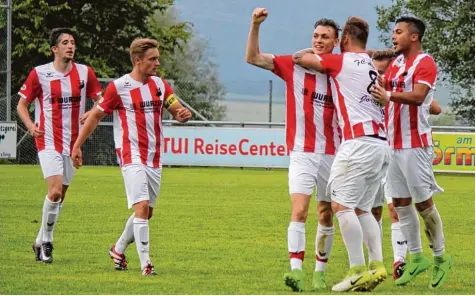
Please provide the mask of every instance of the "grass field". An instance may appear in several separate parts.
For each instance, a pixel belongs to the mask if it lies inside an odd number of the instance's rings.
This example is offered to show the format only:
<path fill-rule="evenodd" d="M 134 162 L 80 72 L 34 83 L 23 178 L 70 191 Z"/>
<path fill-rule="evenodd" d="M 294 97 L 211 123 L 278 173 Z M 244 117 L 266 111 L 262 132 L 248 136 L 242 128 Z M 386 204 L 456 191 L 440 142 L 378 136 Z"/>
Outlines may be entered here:
<path fill-rule="evenodd" d="M 127 252 L 130 268 L 128 272 L 116 272 L 107 254 L 108 248 L 117 240 L 130 213 L 127 209 L 121 174 L 117 167 L 85 167 L 77 171 L 57 224 L 54 237 L 54 263 L 49 265 L 35 262 L 31 247 L 38 230 L 42 205 L 46 190 L 39 166 L 21 166 L 1 165 L 0 170 L 0 193 L 3 209 L 0 213 L 0 294 L 292 294 L 282 282 L 282 275 L 289 269 L 286 238 L 290 212 L 290 203 L 287 193 L 287 174 L 285 170 L 172 168 L 164 168 L 161 194 L 151 225 L 151 257 L 159 276 L 146 278 L 141 275 L 135 245 L 131 245 Z M 428 274 L 422 275 L 406 287 L 395 287 L 391 277 L 372 293 L 375 294 L 474 294 L 475 247 L 474 243 L 475 207 L 474 176 L 438 175 L 437 180 L 446 192 L 435 197 L 444 225 L 447 250 L 454 258 L 454 265 L 448 281 L 442 289 L 436 291 L 427 289 Z M 332 285 L 341 279 L 348 269 L 347 255 L 337 226 L 334 246 L 327 271 L 328 283 Z M 306 274 L 305 294 L 317 294 L 310 289 L 314 267 L 315 205 L 313 200 L 307 226 L 307 245 L 304 266 Z M 384 211 L 384 259 L 389 273 L 392 265 L 389 221 Z M 432 256 L 424 236 L 425 254 Z"/>

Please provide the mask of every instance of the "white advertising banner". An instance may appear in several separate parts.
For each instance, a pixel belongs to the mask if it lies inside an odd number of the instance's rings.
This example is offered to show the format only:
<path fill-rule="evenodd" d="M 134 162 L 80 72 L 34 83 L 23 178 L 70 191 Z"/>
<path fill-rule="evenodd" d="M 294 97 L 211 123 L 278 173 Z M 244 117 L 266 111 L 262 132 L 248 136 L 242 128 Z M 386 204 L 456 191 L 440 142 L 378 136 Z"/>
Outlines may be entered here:
<path fill-rule="evenodd" d="M 17 122 L 0 122 L 0 158 L 15 159 L 16 157 L 17 131 Z"/>

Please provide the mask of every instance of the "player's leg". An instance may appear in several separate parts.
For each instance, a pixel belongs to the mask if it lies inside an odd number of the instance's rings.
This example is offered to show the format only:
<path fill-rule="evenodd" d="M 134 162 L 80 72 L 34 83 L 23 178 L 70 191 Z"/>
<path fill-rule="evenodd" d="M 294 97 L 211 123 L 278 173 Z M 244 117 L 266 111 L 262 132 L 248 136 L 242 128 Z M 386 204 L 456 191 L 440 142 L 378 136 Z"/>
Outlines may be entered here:
<path fill-rule="evenodd" d="M 305 224 L 307 219 L 310 197 L 313 191 L 315 184 L 315 180 L 314 171 L 308 153 L 300 152 L 292 152 L 290 156 L 290 161 L 288 178 L 292 207 L 291 220 L 289 224 L 287 238 L 290 261 L 291 272 L 284 274 L 284 283 L 294 291 L 303 291 L 303 277 L 302 266 L 304 258 L 306 241 L 305 230 Z"/>
<path fill-rule="evenodd" d="M 365 164 L 365 159 L 361 157 L 362 143 L 356 140 L 345 142 L 341 145 L 332 166 L 327 190 L 331 192 L 332 204 L 332 208 L 338 220 L 341 234 L 348 253 L 349 259 L 350 270 L 342 281 L 332 287 L 332 290 L 337 292 L 354 291 L 366 288 L 371 279 L 370 275 L 365 264 L 365 260 L 363 250 L 363 237 L 362 228 L 358 218 L 354 210 L 365 192 L 365 176 L 367 168 L 361 164 Z"/>
<path fill-rule="evenodd" d="M 36 260 L 40 260 L 46 263 L 51 263 L 53 260 L 53 233 L 59 209 L 59 206 L 62 194 L 63 160 L 61 154 L 52 150 L 43 150 L 38 153 L 41 168 L 48 187 L 48 193 L 43 203 L 42 220 L 38 236 L 33 246 Z"/>
<path fill-rule="evenodd" d="M 405 265 L 407 249 L 407 242 L 401 230 L 399 221 L 398 216 L 393 206 L 392 198 L 387 199 L 387 203 L 389 218 L 391 222 L 391 238 L 394 262 L 393 267 L 393 278 L 396 279 L 400 277 L 403 272 L 403 266 Z"/>
<path fill-rule="evenodd" d="M 382 180 L 385 176 L 390 158 L 390 152 L 386 142 L 378 142 L 372 143 L 369 155 L 367 155 L 367 162 L 363 164 L 369 169 L 365 179 L 365 186 L 366 190 L 362 198 L 358 204 L 356 210 L 363 233 L 363 240 L 368 250 L 369 264 L 369 270 L 372 279 L 366 289 L 371 291 L 387 278 L 387 272 L 383 263 L 382 244 L 382 240 L 381 229 L 375 217 L 371 212 L 372 208 L 377 209 L 383 205 Z M 377 218 L 381 220 L 381 213 Z"/>
<path fill-rule="evenodd" d="M 410 254 L 410 260 L 403 268 L 402 276 L 394 281 L 396 285 L 405 285 L 418 275 L 422 273 L 430 267 L 430 262 L 427 258 L 423 256 L 420 232 L 420 222 L 416 211 L 412 204 L 412 199 L 410 190 L 408 184 L 409 177 L 407 176 L 408 172 L 415 169 L 414 164 L 416 160 L 411 158 L 413 149 L 404 149 L 400 150 L 394 150 L 387 174 L 386 195 L 392 197 L 392 201 L 400 222 L 400 228 L 407 242 L 408 249 Z"/>
<path fill-rule="evenodd" d="M 435 194 L 443 191 L 437 184 L 434 177 L 432 164 L 433 154 L 433 150 L 431 146 L 425 148 L 413 149 L 412 159 L 416 159 L 414 169 L 408 172 L 409 180 L 409 188 L 415 203 L 415 207 L 423 219 L 427 236 L 433 252 L 434 260 L 434 265 L 431 280 L 429 286 L 431 288 L 436 288 L 441 286 L 446 282 L 452 263 L 451 257 L 445 253 L 445 247 L 442 221 L 439 213 L 435 205 L 431 196 Z"/>
<path fill-rule="evenodd" d="M 318 224 L 315 245 L 316 262 L 314 275 L 313 276 L 313 288 L 317 290 L 326 289 L 328 288 L 324 274 L 332 248 L 335 229 L 333 223 L 333 214 L 331 204 L 331 198 L 330 194 L 326 194 L 326 189 L 329 178 L 331 167 L 334 159 L 333 155 L 320 154 L 315 156 L 320 158 L 317 174 L 317 192 L 316 196 L 317 202 Z"/>
<path fill-rule="evenodd" d="M 383 181 L 379 183 L 379 187 L 375 197 L 374 202 L 372 206 L 371 212 L 373 216 L 377 222 L 379 227 L 381 239 L 383 239 L 382 220 L 383 204 L 385 199 L 384 194 L 384 185 Z"/>
<path fill-rule="evenodd" d="M 149 204 L 148 215 L 147 219 L 150 220 L 153 215 L 153 210 L 157 203 L 157 201 L 160 191 L 162 172 L 162 167 L 157 168 L 145 167 L 147 175 L 148 186 L 149 196 Z M 143 268 L 143 275 L 156 275 L 155 269 L 150 260 L 149 260 L 148 264 Z M 150 246 L 150 241 L 149 244 Z"/>

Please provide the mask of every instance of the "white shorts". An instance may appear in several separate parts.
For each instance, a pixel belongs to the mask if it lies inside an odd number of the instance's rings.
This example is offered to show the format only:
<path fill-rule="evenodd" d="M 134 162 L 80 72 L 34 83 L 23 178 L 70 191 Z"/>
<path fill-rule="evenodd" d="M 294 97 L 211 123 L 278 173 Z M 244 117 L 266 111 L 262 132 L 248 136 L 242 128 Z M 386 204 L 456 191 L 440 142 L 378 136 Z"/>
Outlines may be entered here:
<path fill-rule="evenodd" d="M 383 206 L 384 201 L 385 199 L 384 190 L 385 178 L 383 178 L 380 183 L 373 203 L 372 208 L 380 207 Z"/>
<path fill-rule="evenodd" d="M 75 170 L 73 163 L 69 155 L 64 155 L 54 150 L 47 149 L 42 151 L 38 152 L 39 161 L 43 173 L 44 179 L 46 179 L 51 176 L 60 175 L 62 176 L 62 181 L 63 185 L 69 186 L 73 177 Z"/>
<path fill-rule="evenodd" d="M 334 155 L 320 154 L 316 153 L 292 151 L 290 154 L 290 161 L 288 177 L 289 189 L 289 193 L 293 194 L 297 193 L 309 195 L 313 194 L 314 187 L 317 187 L 316 200 L 331 202 L 330 195 L 326 195 L 326 188 L 329 177 L 332 164 L 335 157 Z"/>
<path fill-rule="evenodd" d="M 415 203 L 419 203 L 427 200 L 436 193 L 443 192 L 443 188 L 439 187 L 434 177 L 432 161 L 434 156 L 433 147 L 429 146 L 430 147 L 392 150 L 390 163 L 387 174 L 387 181 L 385 189 L 385 195 L 394 198 L 405 198 L 412 197 Z"/>
<path fill-rule="evenodd" d="M 162 167 L 156 168 L 151 167 L 140 164 L 129 164 L 121 168 L 125 186 L 127 198 L 128 206 L 129 209 L 135 204 L 141 201 L 148 200 L 149 202 L 149 207 L 153 207 L 156 205 L 158 196 L 160 191 L 161 177 Z"/>
<path fill-rule="evenodd" d="M 353 209 L 359 208 L 364 211 L 370 211 L 374 203 L 374 200 L 383 178 L 390 158 L 390 153 L 387 141 L 365 136 L 346 141 L 340 145 L 340 146 L 333 164 L 331 170 L 327 191 L 332 192 L 331 196 L 332 200 L 346 207 Z"/>

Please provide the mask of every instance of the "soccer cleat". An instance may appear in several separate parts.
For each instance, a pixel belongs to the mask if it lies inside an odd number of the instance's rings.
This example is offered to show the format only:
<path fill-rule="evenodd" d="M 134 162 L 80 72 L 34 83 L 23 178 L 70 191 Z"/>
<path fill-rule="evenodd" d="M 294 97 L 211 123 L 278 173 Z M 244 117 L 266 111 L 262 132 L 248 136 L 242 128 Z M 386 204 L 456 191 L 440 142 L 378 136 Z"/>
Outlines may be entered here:
<path fill-rule="evenodd" d="M 144 268 L 142 272 L 143 275 L 146 276 L 150 276 L 157 275 L 157 273 L 155 271 L 154 267 L 150 261 L 148 261 L 148 263 Z"/>
<path fill-rule="evenodd" d="M 47 263 L 52 263 L 53 261 L 53 255 L 52 257 L 53 250 L 53 246 L 51 242 L 46 242 L 41 244 L 40 253 L 40 257 L 42 262 Z"/>
<path fill-rule="evenodd" d="M 313 276 L 313 280 L 312 282 L 314 290 L 327 290 L 328 288 L 325 278 L 324 273 L 324 271 L 315 271 Z"/>
<path fill-rule="evenodd" d="M 411 254 L 411 262 L 406 264 L 402 266 L 403 272 L 399 278 L 395 280 L 395 285 L 405 285 L 418 275 L 426 271 L 431 265 L 431 264 L 428 258 L 424 257 L 422 253 Z"/>
<path fill-rule="evenodd" d="M 369 272 L 371 276 L 371 280 L 369 284 L 368 285 L 367 290 L 370 291 L 374 290 L 375 288 L 387 278 L 387 272 L 383 263 L 384 262 L 378 261 L 371 261 L 369 264 Z"/>
<path fill-rule="evenodd" d="M 294 292 L 302 292 L 303 290 L 303 278 L 304 276 L 302 270 L 298 269 L 293 269 L 290 273 L 286 273 L 284 276 L 284 281 L 286 286 L 290 287 Z"/>
<path fill-rule="evenodd" d="M 115 245 L 113 245 L 109 250 L 109 255 L 110 257 L 113 261 L 115 265 L 115 268 L 116 270 L 125 271 L 127 270 L 127 262 L 126 258 L 124 254 L 120 254 L 115 251 Z"/>
<path fill-rule="evenodd" d="M 435 256 L 435 264 L 433 267 L 431 279 L 429 286 L 429 288 L 438 288 L 444 284 L 447 280 L 449 271 L 451 269 L 452 265 L 452 258 L 448 254 L 444 254 L 441 256 Z"/>
<path fill-rule="evenodd" d="M 35 255 L 35 260 L 37 261 L 41 261 L 41 245 L 34 243 L 32 246 L 33 251 Z"/>
<path fill-rule="evenodd" d="M 341 282 L 337 284 L 332 287 L 332 291 L 338 292 L 359 291 L 367 291 L 369 285 L 372 279 L 370 274 L 365 265 L 361 266 L 356 266 L 352 267 L 345 277 Z"/>
<path fill-rule="evenodd" d="M 395 280 L 399 278 L 400 278 L 403 273 L 403 267 L 406 263 L 403 261 L 397 260 L 399 261 L 394 262 L 393 269 L 393 277 Z"/>

